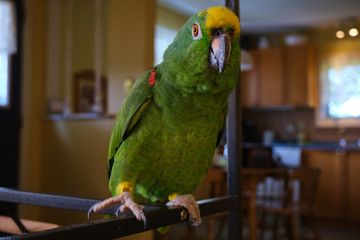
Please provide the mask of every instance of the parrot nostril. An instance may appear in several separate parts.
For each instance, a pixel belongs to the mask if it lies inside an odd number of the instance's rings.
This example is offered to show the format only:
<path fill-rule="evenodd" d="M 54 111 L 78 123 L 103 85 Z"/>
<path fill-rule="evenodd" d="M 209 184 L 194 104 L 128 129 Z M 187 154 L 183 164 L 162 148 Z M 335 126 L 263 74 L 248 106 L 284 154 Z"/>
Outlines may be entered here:
<path fill-rule="evenodd" d="M 213 36 L 217 38 L 220 37 L 221 37 L 222 33 L 223 33 L 222 30 L 218 29 L 213 32 Z"/>
<path fill-rule="evenodd" d="M 216 29 L 212 31 L 212 35 L 214 39 L 218 39 L 221 38 L 224 33 L 225 33 L 223 29 L 219 28 L 220 29 Z"/>

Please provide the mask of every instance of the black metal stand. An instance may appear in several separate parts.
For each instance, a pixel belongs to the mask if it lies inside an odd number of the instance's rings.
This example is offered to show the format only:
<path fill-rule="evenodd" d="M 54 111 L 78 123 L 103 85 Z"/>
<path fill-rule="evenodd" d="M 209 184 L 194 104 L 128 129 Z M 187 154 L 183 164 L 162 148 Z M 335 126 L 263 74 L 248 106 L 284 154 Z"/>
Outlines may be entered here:
<path fill-rule="evenodd" d="M 132 213 L 125 213 L 116 218 L 106 219 L 91 221 L 80 224 L 76 224 L 38 232 L 18 235 L 12 237 L 12 239 L 112 239 L 129 235 L 178 223 L 183 222 L 182 217 L 186 211 L 185 209 L 180 207 L 172 208 L 153 206 L 145 206 L 145 212 L 147 223 L 145 229 L 143 222 L 138 222 Z M 87 212 L 91 206 L 101 200 L 72 197 L 46 194 L 27 192 L 5 188 L 0 188 L 0 199 L 3 201 L 25 204 L 35 205 Z M 230 209 L 237 209 L 238 201 L 237 197 L 223 197 L 198 201 L 202 217 L 229 210 Z M 101 214 L 113 214 L 117 206 L 104 210 Z"/>
<path fill-rule="evenodd" d="M 241 85 L 240 72 L 239 74 L 238 81 L 236 86 L 229 98 L 228 112 L 227 133 L 228 157 L 228 175 L 227 173 L 228 181 L 228 196 L 237 196 L 237 208 L 229 211 L 228 218 L 228 240 L 235 240 L 242 239 L 242 192 L 241 185 L 242 152 L 241 129 L 242 124 L 241 119 L 241 99 L 240 95 L 241 91 Z M 240 15 L 239 8 L 240 0 L 226 0 L 226 6 L 230 9 L 240 18 L 239 13 Z M 241 47 L 240 40 L 239 40 L 239 44 Z"/>
<path fill-rule="evenodd" d="M 131 213 L 124 214 L 116 218 L 105 219 L 86 222 L 33 233 L 26 233 L 10 237 L 10 239 L 82 239 L 112 239 L 178 223 L 184 221 L 181 216 L 188 213 L 184 208 L 173 208 L 150 206 L 145 206 L 145 213 L 147 221 L 145 228 L 143 222 L 139 222 Z M 230 96 L 229 101 L 229 111 L 227 129 L 227 142 L 229 151 L 228 172 L 228 196 L 219 198 L 198 201 L 202 217 L 225 211 L 229 211 L 228 220 L 228 240 L 235 240 L 242 239 L 241 186 L 241 141 L 239 137 L 241 133 L 240 82 L 239 81 L 236 87 Z M 100 200 L 55 195 L 27 192 L 5 188 L 0 188 L 0 201 L 41 206 L 50 207 L 87 212 L 90 207 Z M 233 0 L 226 0 L 226 6 L 239 16 L 239 1 Z M 113 214 L 116 207 L 104 210 L 101 214 Z"/>

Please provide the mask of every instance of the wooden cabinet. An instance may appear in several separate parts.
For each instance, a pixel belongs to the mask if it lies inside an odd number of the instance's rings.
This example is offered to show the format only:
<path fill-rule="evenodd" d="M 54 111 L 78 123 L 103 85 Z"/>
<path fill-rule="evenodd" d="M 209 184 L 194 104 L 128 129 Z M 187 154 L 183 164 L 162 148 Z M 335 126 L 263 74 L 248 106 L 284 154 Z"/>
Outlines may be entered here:
<path fill-rule="evenodd" d="M 359 189 L 360 185 L 360 151 L 349 151 L 343 155 L 336 154 L 334 150 L 305 150 L 303 153 L 303 165 L 308 166 L 320 166 L 322 170 L 320 175 L 317 196 L 316 200 L 318 208 L 316 215 L 322 217 L 335 219 L 352 220 L 360 221 L 360 193 Z"/>
<path fill-rule="evenodd" d="M 285 83 L 285 103 L 292 105 L 314 105 L 315 99 L 313 88 L 314 88 L 316 74 L 315 49 L 310 45 L 300 45 L 296 46 L 286 47 L 284 52 L 285 78 L 284 85 Z"/>
<path fill-rule="evenodd" d="M 283 92 L 284 94 L 284 83 L 283 74 L 284 70 L 283 57 L 284 56 L 282 48 L 270 48 L 266 49 L 263 49 L 258 52 L 258 63 L 259 91 L 259 106 L 273 106 L 280 105 L 284 103 Z"/>
<path fill-rule="evenodd" d="M 313 105 L 314 101 L 314 86 L 316 71 L 314 48 L 309 45 L 301 45 L 297 46 L 291 46 L 279 48 L 269 48 L 249 51 L 253 59 L 253 70 L 242 72 L 241 82 L 242 86 L 242 105 L 245 107 L 262 107 L 288 105 L 298 105 L 302 106 L 309 105 Z"/>
<path fill-rule="evenodd" d="M 250 107 L 258 105 L 258 99 L 259 95 L 258 92 L 259 78 L 259 74 L 257 69 L 258 63 L 258 51 L 252 50 L 248 52 L 251 56 L 253 61 L 253 68 L 250 70 L 241 72 L 241 98 L 242 106 L 246 107 Z"/>
<path fill-rule="evenodd" d="M 341 214 L 341 199 L 342 193 L 340 176 L 342 176 L 341 167 L 342 162 L 340 156 L 336 155 L 334 151 L 325 151 L 311 150 L 309 151 L 303 151 L 303 164 L 307 166 L 316 167 L 321 167 L 321 173 L 319 179 L 318 186 L 318 190 L 316 198 L 317 205 L 318 209 L 317 210 L 316 215 L 324 217 L 333 218 L 339 218 Z"/>
<path fill-rule="evenodd" d="M 353 220 L 360 220 L 360 152 L 350 152 L 347 159 L 348 163 L 347 168 L 347 175 L 346 177 L 348 186 L 347 191 L 348 192 L 347 197 L 348 201 L 347 202 L 347 214 L 348 219 Z"/>

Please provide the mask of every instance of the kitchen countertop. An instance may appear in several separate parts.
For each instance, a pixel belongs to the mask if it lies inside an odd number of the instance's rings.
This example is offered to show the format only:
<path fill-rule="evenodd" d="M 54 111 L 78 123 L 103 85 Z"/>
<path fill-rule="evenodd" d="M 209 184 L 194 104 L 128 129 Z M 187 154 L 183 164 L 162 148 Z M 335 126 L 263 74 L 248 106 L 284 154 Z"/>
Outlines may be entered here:
<path fill-rule="evenodd" d="M 264 145 L 260 142 L 244 142 L 243 144 L 243 148 L 247 148 L 268 147 L 274 147 L 278 146 L 289 147 L 299 147 L 303 150 L 335 150 L 339 148 L 340 148 L 340 146 L 339 142 L 335 141 L 314 141 L 304 144 L 298 144 L 294 142 L 275 141 L 273 144 L 269 145 Z M 352 151 L 360 151 L 360 145 L 355 141 L 348 141 L 345 147 L 343 147 L 347 150 Z"/>

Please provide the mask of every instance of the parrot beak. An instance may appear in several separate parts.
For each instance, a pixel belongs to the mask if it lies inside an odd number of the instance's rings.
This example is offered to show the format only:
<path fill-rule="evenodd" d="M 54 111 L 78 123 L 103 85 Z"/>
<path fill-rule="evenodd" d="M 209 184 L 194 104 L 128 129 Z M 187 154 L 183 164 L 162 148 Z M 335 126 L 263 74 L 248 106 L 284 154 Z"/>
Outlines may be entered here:
<path fill-rule="evenodd" d="M 212 68 L 219 69 L 219 73 L 222 73 L 225 69 L 229 59 L 231 50 L 231 40 L 228 32 L 224 32 L 222 29 L 218 29 L 213 32 L 213 38 L 210 49 L 210 65 Z"/>

